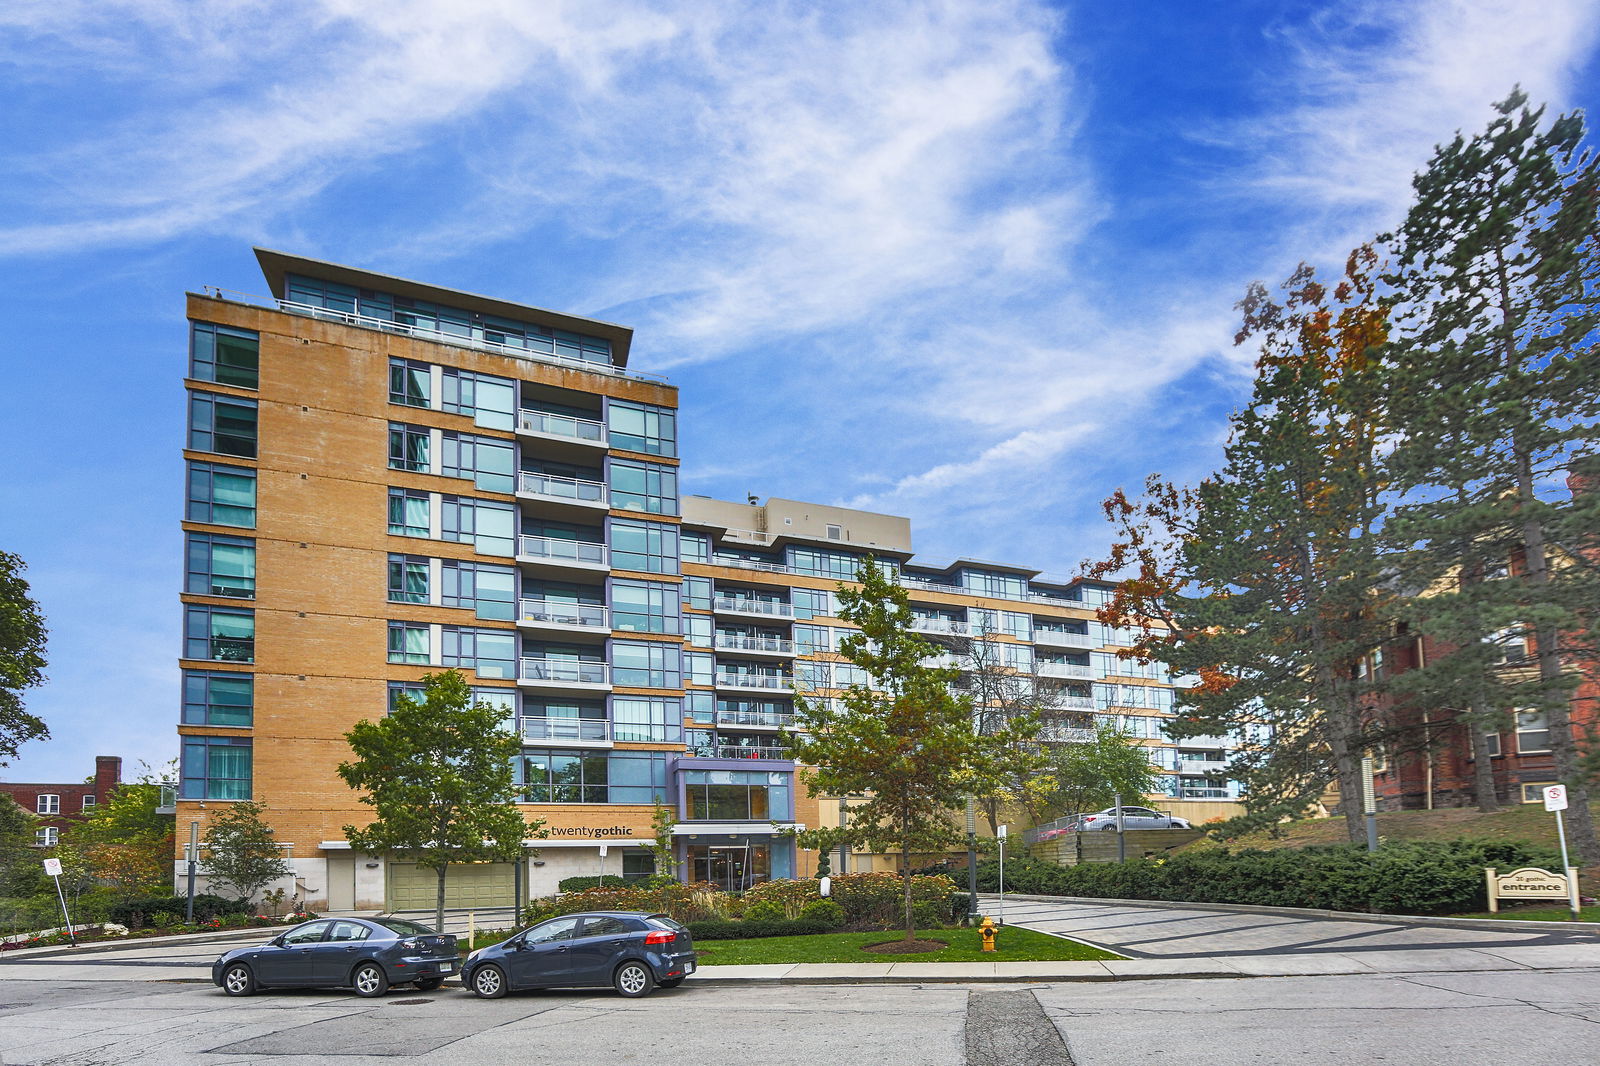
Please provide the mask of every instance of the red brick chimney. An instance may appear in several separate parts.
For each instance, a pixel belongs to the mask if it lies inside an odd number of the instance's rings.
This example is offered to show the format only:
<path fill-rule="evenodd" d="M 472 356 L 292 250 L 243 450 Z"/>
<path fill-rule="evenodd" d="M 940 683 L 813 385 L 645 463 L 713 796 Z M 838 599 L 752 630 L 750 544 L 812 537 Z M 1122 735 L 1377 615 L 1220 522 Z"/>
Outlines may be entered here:
<path fill-rule="evenodd" d="M 94 792 L 99 802 L 106 802 L 111 792 L 121 781 L 121 757 L 113 756 L 97 756 L 94 785 Z"/>

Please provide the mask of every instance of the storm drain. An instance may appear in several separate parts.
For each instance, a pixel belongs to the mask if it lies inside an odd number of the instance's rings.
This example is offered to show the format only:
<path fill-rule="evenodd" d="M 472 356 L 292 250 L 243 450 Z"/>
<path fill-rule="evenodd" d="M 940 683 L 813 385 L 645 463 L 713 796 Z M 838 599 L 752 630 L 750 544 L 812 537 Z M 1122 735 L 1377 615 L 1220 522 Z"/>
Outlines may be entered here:
<path fill-rule="evenodd" d="M 1046 1015 L 1033 992 L 1025 990 L 975 991 L 969 993 L 965 1029 L 966 1066 L 1074 1066 L 1073 1060 L 1057 1028 Z"/>

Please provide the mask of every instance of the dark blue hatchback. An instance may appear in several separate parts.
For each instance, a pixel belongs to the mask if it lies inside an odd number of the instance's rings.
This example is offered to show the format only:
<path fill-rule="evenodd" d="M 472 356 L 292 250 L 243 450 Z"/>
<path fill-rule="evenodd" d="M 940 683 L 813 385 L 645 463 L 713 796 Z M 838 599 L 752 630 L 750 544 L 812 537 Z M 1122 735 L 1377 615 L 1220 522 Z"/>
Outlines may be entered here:
<path fill-rule="evenodd" d="M 351 987 L 361 997 L 383 996 L 392 984 L 412 984 L 425 991 L 436 988 L 457 969 L 459 954 L 455 937 L 403 919 L 384 918 L 370 919 L 343 918 L 314 920 L 294 927 L 266 944 L 227 951 L 213 965 L 212 981 L 231 996 L 244 996 L 267 987 Z"/>
<path fill-rule="evenodd" d="M 462 971 L 463 984 L 482 998 L 497 998 L 513 990 L 536 988 L 610 986 L 625 997 L 645 996 L 655 987 L 674 988 L 696 970 L 696 957 L 689 932 L 666 914 L 611 911 L 580 913 L 553 918 L 518 933 L 502 942 L 471 953 Z"/>

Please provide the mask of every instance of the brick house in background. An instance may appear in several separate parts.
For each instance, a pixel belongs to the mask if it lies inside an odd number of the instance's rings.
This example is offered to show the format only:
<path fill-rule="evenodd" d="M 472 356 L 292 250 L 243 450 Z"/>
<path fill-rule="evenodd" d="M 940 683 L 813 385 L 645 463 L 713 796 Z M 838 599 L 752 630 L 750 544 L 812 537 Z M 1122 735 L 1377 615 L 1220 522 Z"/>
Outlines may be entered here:
<path fill-rule="evenodd" d="M 1470 806 L 1476 802 L 1471 740 L 1466 723 L 1459 721 L 1456 710 L 1401 708 L 1395 711 L 1394 725 L 1417 740 L 1409 749 L 1377 762 L 1373 784 L 1382 810 Z M 1501 803 L 1542 802 L 1542 788 L 1558 781 L 1543 714 L 1515 713 L 1504 732 L 1490 738 L 1496 794 Z M 1574 734 L 1581 744 L 1600 730 L 1600 662 L 1589 649 L 1564 657 L 1564 667 L 1575 670 L 1583 677 L 1569 704 Z M 1367 668 L 1394 676 L 1448 654 L 1453 649 L 1424 635 L 1404 634 Z M 1591 457 L 1575 462 L 1566 483 L 1573 496 L 1600 491 L 1600 459 Z M 1503 669 L 1535 678 L 1539 672 L 1531 634 L 1523 643 L 1507 645 Z M 1589 544 L 1552 544 L 1552 565 L 1563 565 L 1557 557 L 1581 554 L 1600 565 L 1600 546 Z M 1522 559 L 1510 558 L 1505 573 L 1513 577 L 1521 572 Z"/>
<path fill-rule="evenodd" d="M 121 757 L 101 755 L 96 757 L 95 772 L 91 780 L 71 783 L 22 783 L 0 782 L 0 794 L 8 795 L 24 809 L 39 816 L 36 843 L 43 848 L 58 843 L 60 833 L 86 812 L 107 801 L 111 793 L 121 782 Z"/>

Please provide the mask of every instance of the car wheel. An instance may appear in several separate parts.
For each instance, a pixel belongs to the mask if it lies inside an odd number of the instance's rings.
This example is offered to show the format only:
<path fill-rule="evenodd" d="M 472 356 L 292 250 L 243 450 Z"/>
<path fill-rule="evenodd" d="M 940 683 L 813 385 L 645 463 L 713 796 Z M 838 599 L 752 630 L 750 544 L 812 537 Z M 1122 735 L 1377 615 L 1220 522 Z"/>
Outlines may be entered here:
<path fill-rule="evenodd" d="M 481 998 L 491 999 L 503 997 L 508 989 L 507 979 L 500 967 L 491 964 L 480 966 L 472 975 L 469 985 L 472 992 Z"/>
<path fill-rule="evenodd" d="M 258 989 L 251 970 L 247 965 L 240 963 L 235 963 L 225 969 L 222 976 L 222 986 L 226 994 L 230 996 L 249 996 Z"/>
<path fill-rule="evenodd" d="M 614 976 L 614 987 L 619 994 L 625 997 L 634 998 L 648 995 L 655 983 L 653 976 L 646 965 L 637 961 L 627 961 L 619 967 Z"/>
<path fill-rule="evenodd" d="M 658 983 L 660 988 L 667 989 L 675 988 L 682 984 L 685 979 L 684 977 L 679 977 L 662 980 Z"/>
<path fill-rule="evenodd" d="M 414 983 L 416 988 L 422 991 L 431 991 L 437 989 L 443 985 L 444 981 L 444 977 L 431 977 L 418 980 Z"/>
<path fill-rule="evenodd" d="M 356 967 L 351 976 L 351 983 L 357 995 L 366 998 L 377 998 L 386 994 L 389 987 L 389 981 L 382 967 L 372 962 L 365 962 Z"/>

